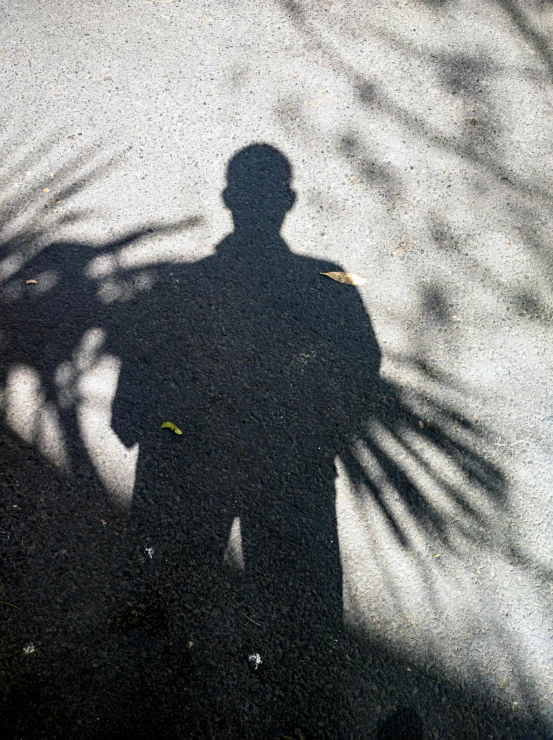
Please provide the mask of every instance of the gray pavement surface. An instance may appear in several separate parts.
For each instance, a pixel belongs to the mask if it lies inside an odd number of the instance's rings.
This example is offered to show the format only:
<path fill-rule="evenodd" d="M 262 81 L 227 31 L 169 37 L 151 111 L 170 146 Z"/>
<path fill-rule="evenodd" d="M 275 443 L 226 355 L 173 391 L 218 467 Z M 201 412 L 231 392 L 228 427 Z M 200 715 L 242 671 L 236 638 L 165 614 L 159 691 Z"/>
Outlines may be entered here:
<path fill-rule="evenodd" d="M 149 0 L 0 2 L 0 544 L 0 727 L 3 738 L 253 738 L 344 738 L 553 738 L 552 278 L 553 3 L 546 0 L 302 0 L 163 2 Z M 355 288 L 320 275 L 345 270 L 365 279 Z M 159 427 L 164 420 L 176 424 L 181 435 Z"/>

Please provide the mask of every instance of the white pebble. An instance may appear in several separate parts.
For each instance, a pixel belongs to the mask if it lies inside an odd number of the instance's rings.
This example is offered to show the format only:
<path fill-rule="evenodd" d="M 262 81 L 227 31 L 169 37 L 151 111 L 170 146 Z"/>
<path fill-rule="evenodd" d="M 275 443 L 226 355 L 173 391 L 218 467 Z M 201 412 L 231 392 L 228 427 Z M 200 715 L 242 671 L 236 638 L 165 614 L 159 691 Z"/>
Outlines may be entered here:
<path fill-rule="evenodd" d="M 249 661 L 254 664 L 254 667 L 256 671 L 257 669 L 262 662 L 260 655 L 256 653 L 249 656 Z"/>

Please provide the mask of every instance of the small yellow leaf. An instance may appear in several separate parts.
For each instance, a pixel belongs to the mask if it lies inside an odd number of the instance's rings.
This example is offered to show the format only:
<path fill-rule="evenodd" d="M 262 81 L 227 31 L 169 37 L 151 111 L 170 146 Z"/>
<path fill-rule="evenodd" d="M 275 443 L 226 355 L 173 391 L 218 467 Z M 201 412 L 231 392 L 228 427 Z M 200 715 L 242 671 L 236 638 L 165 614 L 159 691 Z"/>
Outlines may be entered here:
<path fill-rule="evenodd" d="M 162 429 L 166 428 L 169 429 L 178 435 L 182 435 L 182 431 L 174 424 L 171 422 L 166 421 L 162 423 L 160 428 Z"/>
<path fill-rule="evenodd" d="M 26 284 L 29 285 L 34 285 L 38 283 L 38 281 L 34 279 L 28 279 L 30 280 L 26 280 Z"/>
<path fill-rule="evenodd" d="M 359 285 L 363 285 L 367 282 L 365 279 L 359 276 L 352 273 L 344 272 L 322 272 L 319 274 L 326 276 L 335 281 L 340 283 L 357 286 Z"/>
<path fill-rule="evenodd" d="M 44 188 L 43 191 L 44 193 L 48 193 L 50 192 L 50 188 Z"/>
<path fill-rule="evenodd" d="M 436 558 L 440 558 L 440 554 L 435 554 L 434 557 Z"/>
<path fill-rule="evenodd" d="M 424 424 L 423 421 L 419 420 L 418 424 L 421 429 L 424 428 Z"/>

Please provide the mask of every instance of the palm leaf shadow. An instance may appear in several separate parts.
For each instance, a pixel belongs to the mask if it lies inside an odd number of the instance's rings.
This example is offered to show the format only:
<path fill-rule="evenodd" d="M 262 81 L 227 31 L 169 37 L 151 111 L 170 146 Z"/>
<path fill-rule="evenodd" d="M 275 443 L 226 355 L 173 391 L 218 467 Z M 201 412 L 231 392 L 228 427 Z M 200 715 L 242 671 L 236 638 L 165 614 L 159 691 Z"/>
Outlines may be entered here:
<path fill-rule="evenodd" d="M 506 477 L 499 467 L 485 453 L 489 433 L 481 426 L 471 421 L 453 405 L 429 396 L 427 391 L 407 391 L 398 383 L 380 377 L 373 396 L 375 400 L 365 411 L 362 424 L 340 457 L 359 506 L 369 498 L 374 502 L 397 541 L 405 548 L 414 549 L 419 535 L 451 550 L 457 549 L 460 536 L 464 541 L 497 546 L 496 526 L 508 504 Z"/>

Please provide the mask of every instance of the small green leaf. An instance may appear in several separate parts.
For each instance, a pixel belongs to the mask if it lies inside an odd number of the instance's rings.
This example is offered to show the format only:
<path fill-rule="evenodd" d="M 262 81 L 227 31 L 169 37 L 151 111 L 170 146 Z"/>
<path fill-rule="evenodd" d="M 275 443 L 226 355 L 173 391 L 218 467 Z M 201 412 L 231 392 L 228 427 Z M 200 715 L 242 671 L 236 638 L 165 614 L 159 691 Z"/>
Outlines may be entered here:
<path fill-rule="evenodd" d="M 169 429 L 178 435 L 182 435 L 182 431 L 174 424 L 171 422 L 166 421 L 162 423 L 160 428 L 162 429 L 166 428 Z"/>

